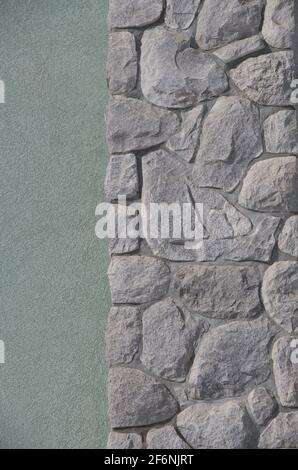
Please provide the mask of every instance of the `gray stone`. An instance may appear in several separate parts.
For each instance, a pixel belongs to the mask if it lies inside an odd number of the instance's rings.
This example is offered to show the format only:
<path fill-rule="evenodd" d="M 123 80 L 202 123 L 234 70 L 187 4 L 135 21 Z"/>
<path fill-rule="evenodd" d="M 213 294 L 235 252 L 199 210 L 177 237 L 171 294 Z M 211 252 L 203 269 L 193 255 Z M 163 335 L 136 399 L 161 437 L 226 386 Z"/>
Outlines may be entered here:
<path fill-rule="evenodd" d="M 197 29 L 196 40 L 200 48 L 207 50 L 223 46 L 233 41 L 245 38 L 257 34 L 259 30 L 262 18 L 262 14 L 263 0 L 257 0 L 244 1 L 235 0 L 209 0 L 204 2 L 203 6 L 199 14 Z"/>
<path fill-rule="evenodd" d="M 123 304 L 127 303 L 136 304 L 140 304 L 158 300 L 166 294 L 168 290 L 170 273 L 168 268 L 165 263 L 157 259 L 143 256 L 127 256 L 125 257 L 114 257 L 111 262 L 108 273 L 110 282 L 113 303 L 118 304 Z"/>
<path fill-rule="evenodd" d="M 292 110 L 282 110 L 276 113 L 275 113 L 267 118 L 264 123 L 264 135 L 266 150 L 267 152 L 272 153 L 298 154 L 298 129 L 297 124 L 296 111 Z"/>
<path fill-rule="evenodd" d="M 106 348 L 108 361 L 111 366 L 131 363 L 139 350 L 142 338 L 142 329 L 141 312 L 138 307 L 124 306 L 122 307 L 112 307 L 108 319 L 108 325 L 106 333 Z"/>
<path fill-rule="evenodd" d="M 138 238 L 134 239 L 130 238 L 120 238 L 114 237 L 116 238 L 109 239 L 108 242 L 108 247 L 110 255 L 119 255 L 135 253 L 139 250 L 140 246 L 140 239 Z"/>
<path fill-rule="evenodd" d="M 238 88 L 249 98 L 257 103 L 262 105 L 279 106 L 286 106 L 291 105 L 291 95 L 292 93 L 291 84 L 295 77 L 294 64 L 294 57 L 293 52 L 289 51 L 282 51 L 247 59 L 234 69 L 230 71 L 230 76 Z"/>
<path fill-rule="evenodd" d="M 155 379 L 136 369 L 118 368 L 114 368 L 110 370 L 108 383 L 109 389 L 109 415 L 112 428 L 121 428 L 147 426 L 171 419 L 178 412 L 178 407 L 177 403 L 166 386 Z"/>
<path fill-rule="evenodd" d="M 282 261 L 273 264 L 265 273 L 262 290 L 264 305 L 267 312 L 273 320 L 285 330 L 290 333 L 294 332 L 298 332 L 298 262 Z"/>
<path fill-rule="evenodd" d="M 264 20 L 262 32 L 264 38 L 271 47 L 279 49 L 290 48 L 293 46 L 295 26 L 294 5 L 294 0 L 267 0 L 264 17 Z"/>
<path fill-rule="evenodd" d="M 109 89 L 112 94 L 127 94 L 133 90 L 136 86 L 138 69 L 137 54 L 135 37 L 132 33 L 122 31 L 120 32 L 111 33 L 109 39 L 109 49 L 107 63 L 107 77 Z"/>
<path fill-rule="evenodd" d="M 140 237 L 138 232 L 131 231 L 130 228 L 135 227 L 139 218 L 132 209 L 132 205 L 128 205 L 119 199 L 120 204 L 114 204 L 109 207 L 106 218 L 100 219 L 101 226 L 105 224 L 106 220 L 111 232 L 110 234 L 108 229 L 108 244 L 110 255 L 117 255 L 133 253 L 139 250 L 140 244 Z M 125 221 L 125 224 L 122 222 Z"/>
<path fill-rule="evenodd" d="M 174 289 L 180 301 L 188 308 L 194 312 L 211 318 L 226 319 L 250 319 L 256 316 L 262 309 L 259 296 L 260 276 L 259 270 L 254 267 L 250 267 L 230 265 L 221 266 L 200 264 L 196 266 L 186 267 L 179 268 L 175 275 L 174 282 Z"/>
<path fill-rule="evenodd" d="M 279 244 L 279 249 L 283 252 L 288 254 L 294 257 L 298 257 L 298 216 L 292 216 L 287 220 L 281 233 L 279 237 L 278 246 Z"/>
<path fill-rule="evenodd" d="M 237 401 L 227 401 L 229 402 L 217 404 L 210 404 L 204 403 L 191 406 L 178 415 L 177 420 L 177 428 L 179 432 L 188 443 L 195 449 L 241 449 L 252 448 L 255 446 L 257 438 L 257 432 L 246 410 L 245 406 Z"/>
<path fill-rule="evenodd" d="M 298 161 L 296 157 L 291 156 L 289 157 L 278 157 L 269 159 L 255 163 L 250 169 L 244 180 L 239 199 L 239 204 L 247 208 L 258 211 L 269 212 L 298 212 Z"/>
<path fill-rule="evenodd" d="M 138 197 L 139 189 L 139 181 L 137 167 L 137 161 L 135 155 L 131 154 L 126 154 L 124 155 L 112 155 L 108 164 L 105 182 L 105 196 L 107 200 L 111 202 L 117 200 L 118 196 L 126 196 L 127 199 L 134 199 Z"/>
<path fill-rule="evenodd" d="M 204 116 L 205 116 L 206 109 L 205 105 L 200 105 L 195 108 L 191 110 L 182 113 L 182 118 L 181 131 L 171 137 L 167 143 L 167 147 L 172 151 L 178 156 L 189 163 L 193 159 L 196 149 L 198 145 L 201 134 Z"/>
<path fill-rule="evenodd" d="M 244 98 L 234 96 L 219 98 L 207 116 L 204 122 L 199 150 L 196 158 L 194 170 L 194 181 L 200 186 L 219 188 L 228 191 L 233 191 L 241 180 L 250 162 L 261 155 L 263 150 L 259 114 L 257 107 Z"/>
<path fill-rule="evenodd" d="M 201 4 L 201 0 L 167 0 L 167 3 L 165 21 L 166 25 L 169 29 L 180 30 L 188 29 L 193 22 L 199 6 Z"/>
<path fill-rule="evenodd" d="M 271 339 L 274 335 L 266 319 L 261 318 L 250 322 L 239 321 L 217 327 L 213 329 L 203 337 L 190 373 L 189 383 L 192 388 L 194 398 L 201 399 L 212 399 L 239 396 L 267 380 L 270 375 L 270 356 L 269 352 Z"/>
<path fill-rule="evenodd" d="M 165 449 L 169 450 L 180 449 L 190 449 L 190 446 L 185 443 L 178 435 L 174 427 L 172 426 L 167 426 L 162 428 L 150 430 L 147 436 L 147 449 Z"/>
<path fill-rule="evenodd" d="M 108 440 L 107 449 L 141 449 L 143 448 L 142 443 L 142 436 L 138 434 L 134 433 L 128 433 L 110 432 Z"/>
<path fill-rule="evenodd" d="M 292 408 L 298 408 L 298 364 L 294 364 L 292 359 L 293 349 L 292 347 L 293 337 L 280 337 L 274 344 L 272 352 L 273 366 L 274 377 L 279 399 L 282 406 Z"/>
<path fill-rule="evenodd" d="M 265 43 L 259 35 L 256 35 L 251 37 L 239 40 L 231 43 L 221 48 L 214 50 L 213 54 L 225 63 L 228 64 L 232 62 L 240 59 L 246 56 L 260 51 L 265 48 Z"/>
<path fill-rule="evenodd" d="M 162 143 L 168 140 L 174 134 L 180 130 L 180 123 L 178 118 L 175 113 L 154 107 L 143 101 L 135 99 L 120 97 L 111 98 L 108 109 L 107 120 L 107 139 L 109 147 L 111 153 L 124 153 L 148 148 Z"/>
<path fill-rule="evenodd" d="M 275 400 L 269 392 L 265 387 L 258 387 L 251 392 L 248 397 L 248 403 L 251 414 L 254 420 L 258 425 L 263 426 L 267 424 L 269 420 L 273 417 L 274 414 L 277 409 L 277 404 Z"/>
<path fill-rule="evenodd" d="M 259 445 L 259 449 L 297 449 L 298 445 L 298 412 L 292 412 L 288 413 L 282 413 L 277 416 L 262 433 L 260 438 Z"/>
<path fill-rule="evenodd" d="M 169 31 L 162 27 L 146 30 L 142 38 L 141 57 L 141 83 L 143 94 L 148 101 L 161 107 L 176 108 L 187 108 L 195 105 L 199 102 L 219 95 L 228 89 L 228 81 L 225 73 L 212 57 L 198 50 L 189 47 L 190 37 L 187 33 Z"/>
<path fill-rule="evenodd" d="M 109 0 L 109 24 L 111 28 L 117 28 L 140 27 L 156 22 L 161 16 L 164 6 L 164 1 L 162 0 L 140 0 Z"/>
<path fill-rule="evenodd" d="M 195 342 L 199 333 L 198 325 L 193 325 L 178 308 L 172 299 L 167 299 L 155 304 L 145 311 L 143 318 L 143 349 L 141 359 L 144 366 L 154 374 L 171 381 L 184 381 L 189 370 L 194 353 L 195 346 Z"/>

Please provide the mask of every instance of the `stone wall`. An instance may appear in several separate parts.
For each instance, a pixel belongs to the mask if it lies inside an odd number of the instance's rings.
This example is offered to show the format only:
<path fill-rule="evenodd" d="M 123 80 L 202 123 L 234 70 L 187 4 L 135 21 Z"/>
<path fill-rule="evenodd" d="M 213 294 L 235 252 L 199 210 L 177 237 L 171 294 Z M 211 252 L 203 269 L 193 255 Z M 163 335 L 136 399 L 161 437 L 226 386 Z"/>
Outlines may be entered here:
<path fill-rule="evenodd" d="M 186 449 L 191 448 L 263 448 L 298 447 L 298 365 L 294 362 L 293 340 L 298 337 L 298 151 L 297 122 L 291 98 L 291 84 L 294 78 L 293 40 L 294 28 L 294 0 L 110 0 L 110 42 L 108 62 L 108 83 L 111 96 L 107 114 L 107 138 L 111 156 L 106 179 L 106 198 L 115 204 L 119 195 L 126 195 L 129 201 L 141 200 L 146 207 L 151 202 L 204 203 L 204 244 L 196 250 L 186 249 L 185 244 L 171 239 L 115 239 L 110 241 L 111 263 L 109 271 L 113 307 L 110 313 L 107 334 L 107 354 L 109 365 L 109 413 L 112 429 L 108 444 L 110 448 Z"/>

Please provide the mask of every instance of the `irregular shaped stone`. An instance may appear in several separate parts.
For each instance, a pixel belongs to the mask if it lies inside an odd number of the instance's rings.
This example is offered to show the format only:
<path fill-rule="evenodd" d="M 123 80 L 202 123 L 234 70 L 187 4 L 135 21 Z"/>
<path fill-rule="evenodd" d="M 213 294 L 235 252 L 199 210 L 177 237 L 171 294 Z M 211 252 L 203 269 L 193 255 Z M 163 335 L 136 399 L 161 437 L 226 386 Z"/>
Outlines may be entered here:
<path fill-rule="evenodd" d="M 143 426 L 147 426 L 171 419 L 178 412 L 178 407 L 177 403 L 166 386 L 155 379 L 135 369 L 119 368 L 114 368 L 110 370 L 108 383 L 109 391 L 109 415 L 112 428 L 122 428 Z"/>
<path fill-rule="evenodd" d="M 229 401 L 225 403 L 215 404 L 202 403 L 191 406 L 178 415 L 177 420 L 177 428 L 182 437 L 195 449 L 239 449 L 254 448 L 258 437 L 257 432 L 250 418 L 244 405 L 236 401 Z"/>
<path fill-rule="evenodd" d="M 138 197 L 139 189 L 139 181 L 137 167 L 137 161 L 135 155 L 131 154 L 126 154 L 124 155 L 112 155 L 108 164 L 105 182 L 105 196 L 107 200 L 111 202 L 117 200 L 119 196 L 126 196 L 127 199 L 134 199 Z"/>
<path fill-rule="evenodd" d="M 265 387 L 258 387 L 251 392 L 248 397 L 248 403 L 250 410 L 252 416 L 257 425 L 263 426 L 267 424 L 269 420 L 273 417 L 274 414 L 277 409 L 277 404 L 275 400 Z"/>
<path fill-rule="evenodd" d="M 281 233 L 279 237 L 278 246 L 279 244 L 279 249 L 283 252 L 295 257 L 298 257 L 298 216 L 292 216 L 287 220 Z"/>
<path fill-rule="evenodd" d="M 263 282 L 262 293 L 265 308 L 267 312 L 274 321 L 289 333 L 298 332 L 298 262 L 282 261 L 272 264 L 265 273 Z"/>
<path fill-rule="evenodd" d="M 294 364 L 292 359 L 293 349 L 291 345 L 293 341 L 293 337 L 282 337 L 277 340 L 274 345 L 272 350 L 273 368 L 276 386 L 280 402 L 283 407 L 298 408 L 298 364 Z"/>
<path fill-rule="evenodd" d="M 138 69 L 137 54 L 135 36 L 131 33 L 126 31 L 111 33 L 109 39 L 109 49 L 107 63 L 107 77 L 109 89 L 112 94 L 127 94 L 133 90 L 136 86 Z"/>
<path fill-rule="evenodd" d="M 205 105 L 200 105 L 195 108 L 189 111 L 182 113 L 182 118 L 181 131 L 171 137 L 167 143 L 167 147 L 181 158 L 189 162 L 193 159 L 196 149 L 198 145 L 201 134 L 204 116 L 205 116 L 206 109 Z"/>
<path fill-rule="evenodd" d="M 180 449 L 190 449 L 190 446 L 181 439 L 178 435 L 174 427 L 172 426 L 167 426 L 162 428 L 150 430 L 147 436 L 147 449 L 165 449 L 169 450 Z"/>
<path fill-rule="evenodd" d="M 291 156 L 289 157 L 281 157 L 269 159 L 255 163 L 250 169 L 244 180 L 242 189 L 239 198 L 239 204 L 247 208 L 258 211 L 271 212 L 298 212 L 298 161 L 296 157 Z"/>
<path fill-rule="evenodd" d="M 107 232 L 108 238 L 108 247 L 111 255 L 117 255 L 133 253 L 139 250 L 140 242 L 140 237 L 138 232 L 130 229 L 135 227 L 139 218 L 132 209 L 131 205 L 126 205 L 126 199 L 122 201 L 121 196 L 119 196 L 119 204 L 110 205 L 109 209 L 105 218 L 100 219 L 101 227 Z"/>
<path fill-rule="evenodd" d="M 111 153 L 124 153 L 148 148 L 165 142 L 180 129 L 180 123 L 176 114 L 170 111 L 162 110 L 147 103 L 136 99 L 120 97 L 111 98 L 108 109 L 107 120 L 107 139 L 109 147 Z"/>
<path fill-rule="evenodd" d="M 196 158 L 193 177 L 198 186 L 219 188 L 229 192 L 234 190 L 241 180 L 245 173 L 246 169 L 251 161 L 260 156 L 263 150 L 260 123 L 259 112 L 257 107 L 251 103 L 247 99 L 235 96 L 219 98 L 209 113 L 204 122 L 199 150 Z"/>
<path fill-rule="evenodd" d="M 289 51 L 281 51 L 247 59 L 234 69 L 230 71 L 230 76 L 238 88 L 249 98 L 257 103 L 262 105 L 279 106 L 286 106 L 291 105 L 291 98 L 292 90 L 290 86 L 295 77 L 294 66 L 294 57 L 293 52 Z"/>
<path fill-rule="evenodd" d="M 267 0 L 264 17 L 264 20 L 262 32 L 264 38 L 268 44 L 272 47 L 280 49 L 289 48 L 293 47 L 295 25 L 294 6 L 294 0 Z"/>
<path fill-rule="evenodd" d="M 152 302 L 158 300 L 167 293 L 169 285 L 169 268 L 161 261 L 153 258 L 142 256 L 131 256 L 127 257 L 114 257 L 111 262 L 108 273 L 111 289 L 113 303 L 118 304 L 123 304 L 127 303 L 134 304 L 140 304 L 148 302 Z"/>
<path fill-rule="evenodd" d="M 141 0 L 109 0 L 109 16 L 108 20 L 111 28 L 120 28 L 139 27 L 154 23 L 159 19 L 162 13 L 164 5 L 163 0 Z"/>
<path fill-rule="evenodd" d="M 260 437 L 259 446 L 260 449 L 297 449 L 298 445 L 298 412 L 292 412 L 288 413 L 280 413 L 269 425 L 263 432 Z"/>
<path fill-rule="evenodd" d="M 195 342 L 199 333 L 198 325 L 192 325 L 189 318 L 187 320 L 184 315 L 178 308 L 172 299 L 167 299 L 155 304 L 145 311 L 143 318 L 143 348 L 141 360 L 145 367 L 153 373 L 165 379 L 178 382 L 184 381 L 189 370 L 194 353 Z"/>
<path fill-rule="evenodd" d="M 228 64 L 232 62 L 240 59 L 250 54 L 258 52 L 262 50 L 266 47 L 264 42 L 259 35 L 256 35 L 251 37 L 239 40 L 231 43 L 221 48 L 214 50 L 213 54 L 225 63 Z"/>
<path fill-rule="evenodd" d="M 166 25 L 169 29 L 180 30 L 188 29 L 193 22 L 199 6 L 201 4 L 201 0 L 167 0 L 167 5 L 166 10 L 165 21 Z"/>
<path fill-rule="evenodd" d="M 213 399 L 240 396 L 253 387 L 265 382 L 270 375 L 270 356 L 269 352 L 271 339 L 274 335 L 267 320 L 261 318 L 250 322 L 239 321 L 217 327 L 213 329 L 203 337 L 192 368 L 190 374 L 189 383 L 193 390 L 193 397 L 199 399 Z"/>
<path fill-rule="evenodd" d="M 262 18 L 262 10 L 263 4 L 262 0 L 238 1 L 240 0 L 209 0 L 204 2 L 203 6 L 199 14 L 197 28 L 196 41 L 201 49 L 207 50 L 223 46 L 233 41 L 245 38 L 257 34 L 259 30 Z"/>
<path fill-rule="evenodd" d="M 264 123 L 264 135 L 266 150 L 270 153 L 279 153 L 298 154 L 298 129 L 297 124 L 296 111 L 292 110 L 282 110 L 276 113 L 275 113 L 267 118 Z"/>
<path fill-rule="evenodd" d="M 138 238 L 134 239 L 128 238 L 117 238 L 117 237 L 108 240 L 108 246 L 110 255 L 117 255 L 134 253 L 138 251 L 140 246 L 140 239 Z"/>
<path fill-rule="evenodd" d="M 215 265 L 211 266 L 201 264 L 196 266 L 186 267 L 179 268 L 175 275 L 174 282 L 174 289 L 179 299 L 186 307 L 194 312 L 211 318 L 226 319 L 250 319 L 256 316 L 262 309 L 259 296 L 259 287 L 261 282 L 259 270 L 254 267 L 250 267 L 230 265 L 220 266 Z"/>
<path fill-rule="evenodd" d="M 128 364 L 132 362 L 139 350 L 142 337 L 142 329 L 141 312 L 138 307 L 124 306 L 122 307 L 112 307 L 108 319 L 108 325 L 106 333 L 106 348 L 108 361 L 111 366 L 116 365 Z"/>
<path fill-rule="evenodd" d="M 199 102 L 219 95 L 228 89 L 228 81 L 225 73 L 212 57 L 198 50 L 189 47 L 190 38 L 188 34 L 169 31 L 162 27 L 146 30 L 142 38 L 141 57 L 141 83 L 143 94 L 148 101 L 161 107 L 176 108 L 186 108 L 194 106 Z"/>
<path fill-rule="evenodd" d="M 142 436 L 138 434 L 134 433 L 128 433 L 110 432 L 108 440 L 107 449 L 142 449 Z"/>

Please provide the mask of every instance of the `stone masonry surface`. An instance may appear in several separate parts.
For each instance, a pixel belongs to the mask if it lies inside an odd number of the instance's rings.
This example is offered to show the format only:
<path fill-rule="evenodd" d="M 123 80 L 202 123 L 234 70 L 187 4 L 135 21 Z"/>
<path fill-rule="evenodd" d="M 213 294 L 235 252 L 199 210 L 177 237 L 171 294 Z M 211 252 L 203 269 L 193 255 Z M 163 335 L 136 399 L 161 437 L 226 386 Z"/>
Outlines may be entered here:
<path fill-rule="evenodd" d="M 293 38 L 294 34 L 294 0 L 110 0 L 109 27 L 108 82 L 110 97 L 107 113 L 107 141 L 111 155 L 105 185 L 106 201 L 116 204 L 119 195 L 125 195 L 130 203 L 204 203 L 204 244 L 196 250 L 187 250 L 181 240 L 145 238 L 140 240 L 110 240 L 111 262 L 109 276 L 113 303 L 106 333 L 107 357 L 110 369 L 108 386 L 111 432 L 107 446 L 112 449 L 210 449 L 298 448 L 298 366 L 291 358 L 291 344 L 298 336 L 298 134 L 295 108 L 291 100 L 291 83 L 294 78 Z"/>

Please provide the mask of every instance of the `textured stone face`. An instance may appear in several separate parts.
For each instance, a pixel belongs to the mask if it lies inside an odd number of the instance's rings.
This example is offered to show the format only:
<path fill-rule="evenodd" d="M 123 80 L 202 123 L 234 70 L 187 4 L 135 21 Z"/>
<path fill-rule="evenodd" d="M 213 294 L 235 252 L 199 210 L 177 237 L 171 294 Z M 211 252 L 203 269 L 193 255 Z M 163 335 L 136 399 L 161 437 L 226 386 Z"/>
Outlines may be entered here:
<path fill-rule="evenodd" d="M 142 331 L 141 312 L 138 307 L 124 306 L 122 307 L 113 307 L 109 313 L 108 322 L 108 326 L 106 334 L 106 343 L 107 357 L 110 365 L 130 364 L 138 352 L 140 347 L 142 336 Z"/>
<path fill-rule="evenodd" d="M 137 81 L 138 64 L 135 38 L 132 33 L 122 31 L 120 32 L 111 33 L 109 40 L 109 50 L 107 64 L 107 77 L 109 89 L 112 94 L 126 94 L 130 92 L 135 88 Z"/>
<path fill-rule="evenodd" d="M 218 99 L 206 118 L 203 128 L 199 150 L 196 157 L 194 173 L 194 180 L 198 185 L 223 189 L 226 191 L 232 191 L 239 183 L 244 174 L 249 163 L 256 158 L 261 155 L 263 150 L 261 136 L 259 114 L 257 107 L 244 98 L 234 97 L 222 97 Z"/>
<path fill-rule="evenodd" d="M 142 37 L 141 58 L 141 83 L 143 94 L 148 101 L 158 106 L 172 108 L 187 108 L 195 105 L 199 102 L 219 95 L 228 88 L 228 81 L 225 73 L 210 56 L 195 49 L 188 47 L 190 38 L 188 34 L 172 32 L 161 27 L 146 31 Z"/>
<path fill-rule="evenodd" d="M 238 0 L 209 0 L 204 2 L 203 7 L 199 13 L 197 29 L 196 40 L 200 48 L 207 50 L 223 46 L 233 41 L 254 35 L 258 33 L 262 17 L 262 8 L 263 4 L 262 0 L 252 0 L 243 2 Z"/>
<path fill-rule="evenodd" d="M 159 382 L 155 379 L 135 369 L 117 368 L 112 368 L 109 374 L 109 413 L 111 424 L 113 428 L 126 428 L 131 427 L 146 426 L 171 419 L 178 412 L 178 405 L 166 386 Z"/>
<path fill-rule="evenodd" d="M 169 450 L 176 449 L 191 449 L 178 435 L 174 427 L 172 426 L 165 426 L 167 427 L 152 430 L 148 432 L 147 439 L 147 449 L 165 449 Z"/>
<path fill-rule="evenodd" d="M 265 43 L 258 34 L 249 38 L 242 39 L 231 43 L 221 48 L 214 50 L 213 54 L 227 64 L 234 61 L 238 60 L 250 54 L 260 51 L 265 48 Z"/>
<path fill-rule="evenodd" d="M 113 155 L 109 162 L 105 182 L 105 196 L 108 201 L 113 201 L 117 200 L 118 196 L 125 196 L 129 199 L 134 199 L 138 197 L 139 189 L 139 181 L 137 167 L 137 161 L 135 155 L 131 154 L 127 154 L 125 155 Z"/>
<path fill-rule="evenodd" d="M 141 435 L 134 433 L 125 433 L 111 432 L 109 435 L 107 449 L 142 449 L 142 439 Z"/>
<path fill-rule="evenodd" d="M 228 401 L 229 402 L 218 404 L 199 404 L 191 406 L 178 415 L 177 420 L 177 427 L 180 433 L 187 442 L 195 449 L 237 449 L 252 448 L 255 444 L 257 437 L 257 432 L 254 427 L 244 406 L 238 402 Z"/>
<path fill-rule="evenodd" d="M 180 124 L 177 116 L 172 112 L 156 108 L 145 102 L 135 99 L 129 98 L 117 97 L 110 100 L 107 117 L 107 139 L 110 151 L 113 153 L 124 153 L 148 148 L 160 144 L 165 141 L 179 130 Z"/>
<path fill-rule="evenodd" d="M 288 413 L 280 413 L 269 425 L 263 432 L 260 437 L 259 448 L 262 449 L 297 449 L 298 445 L 298 412 L 292 412 Z"/>
<path fill-rule="evenodd" d="M 234 69 L 230 71 L 230 76 L 238 88 L 249 98 L 257 103 L 262 105 L 281 106 L 286 106 L 291 105 L 291 96 L 292 90 L 290 85 L 294 79 L 294 54 L 290 51 L 283 51 L 247 59 Z"/>
<path fill-rule="evenodd" d="M 274 377 L 279 399 L 282 406 L 292 408 L 298 408 L 298 364 L 294 364 L 292 358 L 293 348 L 290 346 L 294 338 L 285 336 L 279 339 L 274 344 L 272 353 Z"/>
<path fill-rule="evenodd" d="M 261 310 L 259 295 L 260 275 L 257 269 L 252 267 L 231 266 L 227 265 L 223 266 L 211 266 L 199 265 L 194 267 L 179 268 L 175 276 L 174 288 L 180 301 L 188 308 L 192 311 L 211 318 L 226 319 L 247 319 L 252 318 L 258 314 Z"/>
<path fill-rule="evenodd" d="M 199 332 L 197 327 L 195 328 L 186 318 L 171 299 L 166 299 L 150 307 L 143 315 L 143 348 L 141 360 L 145 367 L 152 373 L 165 379 L 179 382 L 185 380 L 187 374 L 189 370 L 192 358 L 194 354 L 195 341 Z"/>
<path fill-rule="evenodd" d="M 294 257 L 298 258 L 298 216 L 292 216 L 287 220 L 281 233 L 279 237 L 278 246 L 279 244 L 279 249 L 283 252 L 288 254 Z"/>
<path fill-rule="evenodd" d="M 262 292 L 264 304 L 267 312 L 273 320 L 285 330 L 290 333 L 298 331 L 298 262 L 282 261 L 284 262 L 278 262 L 269 267 L 265 274 L 263 283 Z"/>
<path fill-rule="evenodd" d="M 112 295 L 112 299 L 115 304 L 140 304 L 160 299 L 167 292 L 169 284 L 169 269 L 163 262 L 149 257 L 132 256 L 128 257 L 117 257 L 112 259 L 108 272 Z"/>
<path fill-rule="evenodd" d="M 164 3 L 163 0 L 146 0 L 109 0 L 109 23 L 111 28 L 117 28 L 140 27 L 156 22 L 160 17 L 163 10 Z"/>
<path fill-rule="evenodd" d="M 263 36 L 267 43 L 272 47 L 280 49 L 285 48 L 291 48 L 293 44 L 295 24 L 294 13 L 294 0 L 267 0 L 266 9 L 265 7 L 264 23 L 262 31 Z"/>
<path fill-rule="evenodd" d="M 193 22 L 199 6 L 201 4 L 201 0 L 167 0 L 167 4 L 165 20 L 166 26 L 170 29 L 179 30 L 183 30 L 189 28 Z"/>
<path fill-rule="evenodd" d="M 242 189 L 239 198 L 239 204 L 247 208 L 258 211 L 277 212 L 294 212 L 298 211 L 298 161 L 295 156 L 287 157 L 274 158 L 255 163 L 250 169 L 244 180 Z"/>
<path fill-rule="evenodd" d="M 272 418 L 274 414 L 277 409 L 277 404 L 275 400 L 265 387 L 258 387 L 251 392 L 248 397 L 248 403 L 250 410 L 252 416 L 254 420 L 259 426 L 264 426 Z"/>
<path fill-rule="evenodd" d="M 268 117 L 264 123 L 264 135 L 266 151 L 270 153 L 275 153 L 298 154 L 298 139 L 297 137 L 298 133 L 296 112 L 291 110 L 282 110 Z"/>
<path fill-rule="evenodd" d="M 267 380 L 270 374 L 270 358 L 269 354 L 270 342 L 273 335 L 267 320 L 262 318 L 250 322 L 238 321 L 215 328 L 203 337 L 190 373 L 189 383 L 193 390 L 194 397 L 198 399 L 215 399 L 240 396 L 253 387 Z"/>

